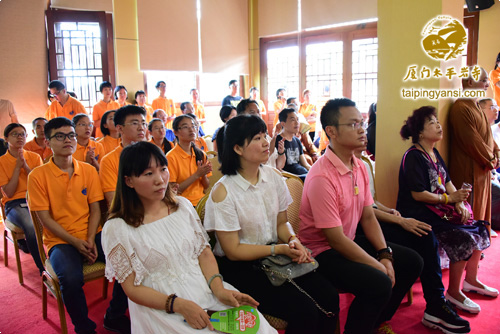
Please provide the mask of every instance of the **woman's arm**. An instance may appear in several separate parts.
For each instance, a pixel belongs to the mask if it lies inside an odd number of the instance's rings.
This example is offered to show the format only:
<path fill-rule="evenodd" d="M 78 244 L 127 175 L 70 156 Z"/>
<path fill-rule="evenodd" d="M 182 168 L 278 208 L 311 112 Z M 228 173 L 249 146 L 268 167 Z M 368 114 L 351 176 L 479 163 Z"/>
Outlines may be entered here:
<path fill-rule="evenodd" d="M 160 310 L 166 310 L 166 304 L 168 296 L 149 287 L 146 287 L 142 285 L 134 285 L 135 276 L 135 272 L 131 273 L 121 285 L 125 293 L 130 300 L 137 304 Z M 213 330 L 208 314 L 198 305 L 192 301 L 177 297 L 174 301 L 171 310 L 182 315 L 190 326 L 197 329 L 208 327 Z"/>

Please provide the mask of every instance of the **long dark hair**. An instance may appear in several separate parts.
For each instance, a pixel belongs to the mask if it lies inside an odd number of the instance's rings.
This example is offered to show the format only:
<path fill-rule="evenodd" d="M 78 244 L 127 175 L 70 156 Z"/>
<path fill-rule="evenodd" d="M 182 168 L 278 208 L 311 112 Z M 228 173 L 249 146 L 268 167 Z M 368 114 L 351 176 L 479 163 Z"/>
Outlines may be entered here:
<path fill-rule="evenodd" d="M 174 131 L 178 131 L 180 122 L 184 119 L 187 118 L 191 120 L 193 124 L 197 121 L 187 114 L 176 116 L 172 124 L 172 127 Z M 204 162 L 205 160 L 205 153 L 197 147 L 196 146 L 192 141 L 191 143 L 191 148 L 195 155 L 196 159 L 196 161 L 200 161 Z M 179 140 L 176 135 L 177 142 L 179 142 Z"/>
<path fill-rule="evenodd" d="M 169 152 L 173 147 L 172 143 L 164 137 L 162 141 L 161 148 L 165 154 Z M 163 121 L 161 119 L 157 118 L 153 118 L 149 123 L 148 125 L 148 129 L 151 133 L 152 132 L 154 123 L 155 122 L 157 121 L 162 123 L 163 125 Z"/>
<path fill-rule="evenodd" d="M 127 186 L 125 182 L 125 177 L 140 176 L 149 166 L 152 157 L 159 166 L 169 166 L 165 155 L 155 144 L 143 141 L 128 146 L 124 148 L 120 156 L 117 185 L 115 194 L 110 208 L 109 219 L 118 218 L 122 219 L 131 226 L 138 227 L 143 224 L 144 214 L 144 207 L 139 197 L 134 189 Z M 178 203 L 169 183 L 163 200 L 174 212 L 178 207 Z"/>
<path fill-rule="evenodd" d="M 423 106 L 413 111 L 412 115 L 408 117 L 400 131 L 401 137 L 406 140 L 412 137 L 412 143 L 418 143 L 420 134 L 424 128 L 425 122 L 433 116 L 437 116 L 436 109 L 431 106 Z"/>
<path fill-rule="evenodd" d="M 267 127 L 264 121 L 260 117 L 253 115 L 239 115 L 226 122 L 226 125 L 220 128 L 216 138 L 219 160 L 221 163 L 221 172 L 225 175 L 235 175 L 237 171 L 241 168 L 240 157 L 234 150 L 234 145 L 243 146 L 248 142 L 251 141 L 254 136 L 260 133 L 267 133 Z"/>

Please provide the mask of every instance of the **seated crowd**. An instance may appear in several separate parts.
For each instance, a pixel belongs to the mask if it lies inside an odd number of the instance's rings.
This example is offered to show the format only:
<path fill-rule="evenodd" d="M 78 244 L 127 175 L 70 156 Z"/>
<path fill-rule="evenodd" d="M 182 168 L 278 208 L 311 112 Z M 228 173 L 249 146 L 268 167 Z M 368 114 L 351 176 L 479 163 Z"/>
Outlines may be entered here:
<path fill-rule="evenodd" d="M 61 81 L 52 81 L 48 87 L 54 100 L 43 117 L 35 118 L 32 123 L 34 139 L 26 144 L 27 130 L 20 123 L 10 123 L 3 133 L 9 149 L 0 158 L 0 188 L 7 218 L 23 230 L 26 238 L 19 246 L 30 253 L 39 271 L 43 272 L 30 211 L 36 213 L 43 224 L 44 242 L 52 266 L 59 279 L 64 303 L 77 333 L 96 333 L 96 323 L 88 317 L 82 270 L 83 263 L 106 262 L 106 278 L 115 280 L 112 298 L 104 316 L 104 328 L 121 333 L 195 333 L 214 329 L 207 311 L 218 311 L 242 305 L 258 307 L 259 312 L 287 321 L 286 333 L 334 333 L 338 321 L 339 291 L 354 294 L 344 327 L 346 334 L 394 333 L 389 324 L 407 292 L 420 276 L 426 305 L 422 324 L 449 333 L 470 333 L 470 323 L 457 314 L 455 307 L 477 314 L 482 308 L 462 293 L 466 290 L 497 298 L 499 291 L 478 281 L 478 265 L 482 251 L 490 246 L 489 222 L 471 218 L 469 204 L 470 188 L 457 189 L 435 145 L 444 135 L 434 107 L 422 107 L 414 111 L 401 128 L 401 137 L 414 143 L 404 154 L 400 165 L 397 210 L 385 206 L 376 199 L 373 161 L 366 156 L 367 141 L 364 120 L 354 101 L 342 97 L 327 101 L 320 111 L 311 101 L 311 91 L 304 90 L 300 106 L 296 98 L 286 98 L 286 89 L 276 91 L 274 130 L 270 135 L 260 115 L 267 112 L 255 86 L 250 89 L 250 99 L 237 96 L 238 82 L 232 79 L 219 115 L 224 125 L 216 130 L 212 139 L 223 176 L 209 189 L 212 167 L 202 129 L 207 119 L 196 88 L 191 90 L 192 101 L 181 103 L 179 111 L 172 99 L 166 97 L 166 83 L 160 80 L 156 85 L 160 95 L 149 107 L 144 90 L 135 92 L 136 105 L 128 104 L 126 87 L 101 83 L 102 100 L 95 105 L 91 117 L 79 101 L 70 95 Z M 262 258 L 284 255 L 298 266 L 319 264 L 318 269 L 276 285 L 263 269 Z M 300 227 L 297 235 L 288 221 L 287 209 L 293 201 L 281 171 L 297 175 L 304 183 L 300 212 Z M 458 217 L 456 224 L 442 219 L 432 209 L 441 204 L 450 204 Z M 451 260 L 447 293 L 442 282 L 439 246 Z M 278 333 L 262 315 L 258 333 Z M 205 215 L 202 222 L 194 209 L 206 195 Z M 101 226 L 101 208 L 108 206 L 108 221 Z M 207 232 L 216 235 L 213 253 Z M 313 141 L 324 143 L 322 157 Z M 479 104 L 493 110 L 486 100 Z"/>

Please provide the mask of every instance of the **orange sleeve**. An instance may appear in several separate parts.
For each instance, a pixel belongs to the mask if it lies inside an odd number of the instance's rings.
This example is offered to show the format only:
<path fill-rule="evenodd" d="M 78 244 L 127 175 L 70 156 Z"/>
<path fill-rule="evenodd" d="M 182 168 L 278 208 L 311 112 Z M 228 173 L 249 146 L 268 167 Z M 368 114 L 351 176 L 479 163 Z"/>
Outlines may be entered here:
<path fill-rule="evenodd" d="M 167 152 L 168 168 L 170 175 L 169 182 L 177 183 L 178 178 L 179 174 L 179 169 L 178 162 L 175 155 L 175 151 L 171 150 L 168 154 Z"/>
<path fill-rule="evenodd" d="M 79 113 L 83 113 L 87 115 L 88 115 L 88 111 L 87 110 L 80 101 L 79 101 L 75 99 L 75 103 L 77 106 L 76 110 L 77 109 L 78 110 L 77 114 Z"/>
<path fill-rule="evenodd" d="M 118 169 L 114 165 L 114 151 L 112 151 L 101 160 L 99 175 L 101 183 L 103 193 L 114 191 L 116 190 L 117 176 Z"/>
<path fill-rule="evenodd" d="M 101 163 L 102 159 L 105 155 L 105 151 L 103 146 L 101 143 L 97 143 L 96 141 L 95 146 L 95 156 L 98 162 Z"/>
<path fill-rule="evenodd" d="M 47 187 L 46 180 L 44 174 L 45 170 L 41 167 L 32 171 L 28 176 L 28 182 L 27 187 L 29 196 L 28 197 L 28 205 L 31 211 L 45 211 L 50 209 L 49 197 L 47 191 Z"/>
<path fill-rule="evenodd" d="M 88 184 L 87 188 L 88 194 L 88 202 L 89 204 L 100 201 L 104 199 L 103 193 L 100 182 L 98 173 L 97 173 L 96 169 L 91 166 L 87 165 L 85 166 L 80 166 L 82 167 L 86 167 L 86 168 L 85 172 L 90 174 L 88 180 Z M 87 168 L 90 167 L 92 168 Z"/>

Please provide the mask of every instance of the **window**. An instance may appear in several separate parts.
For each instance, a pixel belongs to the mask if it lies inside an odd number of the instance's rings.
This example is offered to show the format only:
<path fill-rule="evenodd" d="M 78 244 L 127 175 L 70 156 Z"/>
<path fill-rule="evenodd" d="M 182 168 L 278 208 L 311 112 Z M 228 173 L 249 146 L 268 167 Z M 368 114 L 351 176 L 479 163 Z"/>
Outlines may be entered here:
<path fill-rule="evenodd" d="M 292 96 L 299 97 L 299 50 L 297 46 L 269 49 L 267 52 L 268 93 L 269 101 L 274 101 L 276 97 L 276 93 L 279 88 L 285 88 L 287 91 L 287 96 L 290 97 Z M 273 103 L 269 103 L 270 109 Z"/>
<path fill-rule="evenodd" d="M 377 58 L 378 50 L 378 38 L 368 38 L 366 39 L 357 39 L 352 41 L 352 86 L 351 96 L 352 100 L 356 102 L 358 110 L 363 113 L 368 113 L 369 106 L 373 103 L 377 101 L 377 68 L 378 62 Z"/>
<path fill-rule="evenodd" d="M 180 103 L 191 100 L 190 94 L 190 90 L 196 87 L 196 72 L 176 71 L 145 71 L 146 77 L 146 83 L 148 98 L 148 103 L 150 103 L 159 96 L 159 91 L 155 88 L 157 81 L 165 81 L 166 85 L 166 96 L 175 102 Z"/>
<path fill-rule="evenodd" d="M 306 46 L 306 86 L 317 98 L 328 99 L 332 97 L 336 97 L 343 96 L 343 41 L 332 42 L 310 44 Z"/>
<path fill-rule="evenodd" d="M 60 80 L 65 84 L 68 91 L 73 91 L 84 106 L 90 113 L 93 107 L 100 99 L 99 85 L 104 81 L 113 81 L 114 75 L 110 75 L 109 68 L 114 68 L 113 54 L 109 54 L 111 61 L 108 57 L 110 48 L 108 42 L 112 37 L 107 32 L 111 22 L 111 17 L 102 12 L 89 12 L 57 10 L 47 10 L 47 25 L 48 31 L 50 80 Z"/>

